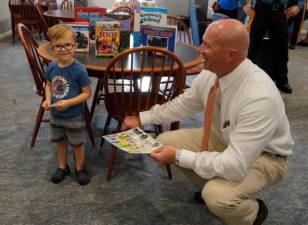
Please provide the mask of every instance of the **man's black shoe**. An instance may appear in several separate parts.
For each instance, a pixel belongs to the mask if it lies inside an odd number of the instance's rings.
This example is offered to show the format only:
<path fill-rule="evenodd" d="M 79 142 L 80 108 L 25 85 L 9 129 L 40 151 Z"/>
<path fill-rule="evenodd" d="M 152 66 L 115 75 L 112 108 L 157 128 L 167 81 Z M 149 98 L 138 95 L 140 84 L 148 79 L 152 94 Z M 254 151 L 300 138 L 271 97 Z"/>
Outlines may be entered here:
<path fill-rule="evenodd" d="M 70 170 L 68 166 L 68 164 L 65 169 L 59 168 L 57 168 L 57 169 L 53 175 L 51 177 L 51 181 L 56 184 L 59 183 L 64 180 L 66 176 L 70 174 Z"/>
<path fill-rule="evenodd" d="M 254 225 L 261 225 L 265 220 L 268 214 L 268 210 L 265 204 L 261 199 L 257 199 L 258 205 L 259 203 L 259 208 L 256 219 L 255 220 L 253 224 Z"/>
<path fill-rule="evenodd" d="M 84 169 L 82 169 L 78 171 L 76 169 L 75 173 L 77 181 L 80 185 L 86 185 L 90 182 L 90 178 L 87 171 Z"/>
<path fill-rule="evenodd" d="M 292 89 L 290 85 L 287 83 L 283 83 L 285 84 L 277 84 L 278 89 L 285 93 L 290 94 L 292 93 Z"/>
<path fill-rule="evenodd" d="M 194 193 L 194 199 L 197 203 L 201 204 L 205 204 L 205 203 L 201 195 L 201 191 L 198 191 Z"/>
<path fill-rule="evenodd" d="M 289 49 L 295 49 L 295 44 L 290 44 Z"/>
<path fill-rule="evenodd" d="M 296 44 L 300 46 L 308 47 L 308 43 L 304 42 L 304 40 L 301 41 Z"/>

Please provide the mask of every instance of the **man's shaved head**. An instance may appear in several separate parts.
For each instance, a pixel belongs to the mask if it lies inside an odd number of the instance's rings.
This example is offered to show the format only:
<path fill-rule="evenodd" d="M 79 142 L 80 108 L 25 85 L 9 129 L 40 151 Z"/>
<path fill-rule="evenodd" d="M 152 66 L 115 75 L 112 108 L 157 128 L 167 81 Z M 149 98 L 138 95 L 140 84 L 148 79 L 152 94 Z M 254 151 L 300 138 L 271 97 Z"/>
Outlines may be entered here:
<path fill-rule="evenodd" d="M 249 35 L 244 25 L 240 21 L 232 19 L 224 19 L 212 23 L 208 27 L 202 39 L 204 43 L 200 46 L 199 51 L 203 55 L 204 59 L 204 68 L 213 72 L 219 77 L 225 76 L 232 71 L 243 61 L 247 58 L 247 56 L 249 45 Z"/>
<path fill-rule="evenodd" d="M 240 50 L 248 50 L 249 44 L 249 35 L 247 31 L 245 26 L 239 21 L 234 19 L 223 19 L 225 20 L 220 20 L 212 23 L 209 26 L 206 33 L 209 35 L 214 35 L 216 38 L 216 43 L 222 48 L 228 48 Z"/>

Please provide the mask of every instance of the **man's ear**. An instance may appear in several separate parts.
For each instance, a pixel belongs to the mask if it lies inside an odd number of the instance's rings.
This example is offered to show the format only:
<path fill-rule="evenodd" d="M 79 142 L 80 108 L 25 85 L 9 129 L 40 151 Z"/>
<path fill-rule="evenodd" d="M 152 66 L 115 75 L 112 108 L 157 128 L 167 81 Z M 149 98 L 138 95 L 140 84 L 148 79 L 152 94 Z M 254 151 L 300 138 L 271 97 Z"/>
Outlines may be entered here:
<path fill-rule="evenodd" d="M 229 52 L 228 56 L 229 58 L 233 58 L 237 56 L 238 52 L 239 51 L 235 49 L 231 49 Z"/>

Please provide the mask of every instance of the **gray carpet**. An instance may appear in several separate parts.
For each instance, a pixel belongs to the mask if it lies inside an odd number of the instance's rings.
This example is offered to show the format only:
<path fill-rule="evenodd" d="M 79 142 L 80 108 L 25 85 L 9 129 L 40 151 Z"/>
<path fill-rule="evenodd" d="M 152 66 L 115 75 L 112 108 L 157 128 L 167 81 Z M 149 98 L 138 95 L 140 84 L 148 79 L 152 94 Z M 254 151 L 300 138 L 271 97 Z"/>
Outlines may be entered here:
<path fill-rule="evenodd" d="M 168 181 L 165 167 L 159 166 L 147 156 L 134 156 L 119 152 L 111 183 L 105 180 L 106 167 L 110 149 L 110 145 L 104 145 L 104 149 L 92 149 L 87 137 L 86 147 L 87 151 L 87 164 L 91 174 L 91 183 L 86 186 L 77 185 L 74 175 L 69 176 L 63 183 L 57 185 L 50 183 L 50 176 L 56 166 L 56 157 L 54 148 L 49 140 L 49 125 L 43 123 L 34 147 L 30 148 L 32 130 L 40 100 L 33 91 L 33 83 L 29 67 L 22 47 L 19 42 L 12 46 L 10 39 L 0 40 L 0 160 L 0 224 L 6 225 L 15 224 L 53 224 L 84 224 L 121 225 L 200 225 L 220 225 L 224 223 L 210 213 L 206 207 L 193 202 L 193 194 L 197 187 L 193 187 L 177 168 L 172 167 L 173 179 Z M 266 190 L 259 195 L 266 203 L 269 209 L 269 215 L 264 225 L 301 225 L 308 224 L 308 155 L 307 151 L 308 143 L 308 75 L 308 49 L 298 47 L 290 52 L 289 77 L 294 90 L 293 95 L 283 95 L 291 125 L 292 133 L 295 141 L 294 154 L 289 161 L 290 167 L 288 176 L 278 185 Z M 93 124 L 96 140 L 96 145 L 99 146 L 101 129 L 105 116 L 104 110 L 101 104 L 94 117 Z M 202 125 L 202 115 L 197 115 L 184 121 L 182 127 L 193 127 Z M 72 153 L 69 157 L 69 165 L 73 168 Z"/>

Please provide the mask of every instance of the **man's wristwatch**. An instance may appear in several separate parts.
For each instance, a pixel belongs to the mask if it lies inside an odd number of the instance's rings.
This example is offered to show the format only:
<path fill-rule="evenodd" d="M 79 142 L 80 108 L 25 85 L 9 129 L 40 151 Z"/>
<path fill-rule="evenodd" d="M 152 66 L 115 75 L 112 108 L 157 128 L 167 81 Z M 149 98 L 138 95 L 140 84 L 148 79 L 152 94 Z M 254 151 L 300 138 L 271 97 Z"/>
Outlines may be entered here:
<path fill-rule="evenodd" d="M 179 166 L 179 162 L 181 153 L 181 149 L 176 149 L 176 153 L 174 161 L 175 165 Z"/>

